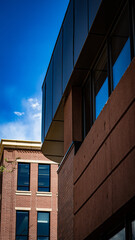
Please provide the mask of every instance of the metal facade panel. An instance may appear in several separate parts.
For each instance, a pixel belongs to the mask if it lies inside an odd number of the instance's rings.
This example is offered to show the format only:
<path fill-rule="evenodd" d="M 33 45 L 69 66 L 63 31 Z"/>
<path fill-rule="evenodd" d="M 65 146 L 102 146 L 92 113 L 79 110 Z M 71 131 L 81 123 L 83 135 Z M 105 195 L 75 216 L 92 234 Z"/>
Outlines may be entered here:
<path fill-rule="evenodd" d="M 53 118 L 54 116 L 61 99 L 62 95 L 62 30 L 61 32 L 58 39 L 54 53 L 53 60 L 54 58 L 54 63 L 53 80 Z"/>
<path fill-rule="evenodd" d="M 64 23 L 63 28 L 63 93 L 66 87 L 73 69 L 73 0 L 70 3 L 67 13 Z"/>
<path fill-rule="evenodd" d="M 74 38 L 74 64 L 75 64 L 81 51 L 85 41 L 88 34 L 88 1 L 86 0 L 75 0 L 75 21 Z"/>

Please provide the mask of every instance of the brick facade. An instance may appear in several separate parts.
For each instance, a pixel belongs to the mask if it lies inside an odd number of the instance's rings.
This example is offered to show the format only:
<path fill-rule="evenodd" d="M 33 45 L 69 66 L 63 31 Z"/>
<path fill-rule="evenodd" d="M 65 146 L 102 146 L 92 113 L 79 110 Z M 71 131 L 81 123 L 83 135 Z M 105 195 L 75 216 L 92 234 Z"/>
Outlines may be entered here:
<path fill-rule="evenodd" d="M 2 157 L 1 161 L 3 162 L 6 157 L 9 162 L 4 163 L 7 167 L 6 171 L 3 172 L 2 181 L 1 209 L 1 213 L 0 240 L 14 240 L 16 232 L 16 210 L 25 210 L 25 209 L 29 211 L 29 240 L 37 240 L 37 211 L 50 211 L 50 240 L 57 240 L 57 199 L 58 195 L 57 188 L 57 164 L 49 160 L 41 153 L 40 149 L 29 148 L 25 149 L 25 147 L 12 147 L 4 146 L 4 139 L 1 146 L 1 149 L 3 144 L 3 150 L 1 155 Z M 21 191 L 17 191 L 17 168 L 18 162 L 30 162 L 30 191 L 23 193 Z M 46 193 L 38 192 L 38 163 L 44 163 L 50 164 L 50 192 Z M 7 142 L 10 144 L 10 141 Z M 21 142 L 18 143 L 21 145 Z"/>

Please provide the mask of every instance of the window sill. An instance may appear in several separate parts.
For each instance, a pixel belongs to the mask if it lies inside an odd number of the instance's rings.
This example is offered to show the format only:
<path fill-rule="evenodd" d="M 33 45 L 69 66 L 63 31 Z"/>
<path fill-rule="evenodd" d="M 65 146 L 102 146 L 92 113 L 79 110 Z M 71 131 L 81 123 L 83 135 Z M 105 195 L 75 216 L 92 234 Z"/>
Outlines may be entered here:
<path fill-rule="evenodd" d="M 36 194 L 38 196 L 46 196 L 51 197 L 52 196 L 52 192 L 41 192 L 37 191 Z"/>
<path fill-rule="evenodd" d="M 21 195 L 26 196 L 27 195 L 31 195 L 31 191 L 24 191 L 16 190 L 16 195 Z"/>

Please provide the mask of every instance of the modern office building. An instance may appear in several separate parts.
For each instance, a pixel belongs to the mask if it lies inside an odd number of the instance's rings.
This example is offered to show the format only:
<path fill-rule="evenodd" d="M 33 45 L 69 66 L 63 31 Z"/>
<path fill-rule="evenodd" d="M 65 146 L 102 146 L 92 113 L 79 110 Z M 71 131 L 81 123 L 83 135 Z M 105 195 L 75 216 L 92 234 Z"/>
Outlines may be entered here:
<path fill-rule="evenodd" d="M 12 140 L 1 140 L 0 149 L 0 165 L 4 167 L 4 171 L 0 176 L 0 237 L 1 240 L 39 240 L 43 239 L 50 240 L 57 240 L 57 171 L 57 165 L 54 161 L 49 160 L 42 154 L 41 149 L 41 143 L 39 142 L 24 141 Z"/>
<path fill-rule="evenodd" d="M 42 106 L 42 151 L 46 157 L 59 163 L 58 176 L 58 206 L 59 210 L 58 217 L 58 240 L 67 240 L 71 239 L 78 240 L 86 239 L 95 240 L 131 240 L 135 239 L 135 0 L 70 0 L 52 55 L 42 87 L 42 93 L 43 99 Z"/>

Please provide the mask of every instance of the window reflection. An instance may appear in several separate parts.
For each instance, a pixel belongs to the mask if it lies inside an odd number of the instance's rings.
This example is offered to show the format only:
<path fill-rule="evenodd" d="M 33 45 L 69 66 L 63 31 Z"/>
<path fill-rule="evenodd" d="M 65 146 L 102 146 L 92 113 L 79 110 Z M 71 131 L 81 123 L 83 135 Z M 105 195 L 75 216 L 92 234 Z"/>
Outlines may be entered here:
<path fill-rule="evenodd" d="M 108 85 L 107 68 L 107 56 L 106 49 L 105 49 L 102 54 L 100 59 L 99 60 L 97 65 L 94 70 L 94 80 L 95 98 L 95 118 L 97 118 L 101 111 L 108 99 Z"/>
<path fill-rule="evenodd" d="M 83 89 L 83 120 L 84 126 L 83 137 L 85 137 L 89 131 L 90 129 L 90 105 L 91 107 L 90 98 L 90 79 L 88 79 Z"/>
<path fill-rule="evenodd" d="M 113 89 L 114 89 L 120 80 L 122 76 L 126 70 L 131 61 L 130 50 L 130 45 L 129 30 L 129 26 L 128 11 L 127 6 L 126 6 L 115 28 L 111 37 L 112 47 L 112 53 L 113 79 Z"/>
<path fill-rule="evenodd" d="M 27 211 L 17 211 L 16 214 L 16 240 L 27 240 L 28 238 L 28 225 L 29 219 L 28 221 L 29 216 L 29 212 Z"/>
<path fill-rule="evenodd" d="M 132 223 L 132 240 L 135 240 L 135 219 Z"/>
<path fill-rule="evenodd" d="M 125 240 L 126 239 L 125 236 L 125 228 L 123 229 L 119 232 L 116 234 L 111 238 L 108 240 Z"/>
<path fill-rule="evenodd" d="M 20 163 L 18 163 L 18 183 L 17 190 L 20 190 L 29 191 L 29 187 L 30 173 L 30 164 Z"/>
<path fill-rule="evenodd" d="M 38 167 L 38 191 L 42 191 L 49 192 L 50 190 L 50 165 L 43 164 L 39 164 Z"/>
<path fill-rule="evenodd" d="M 48 212 L 38 212 L 37 227 L 37 239 L 39 240 L 43 239 L 41 240 L 49 240 L 49 233 L 50 229 L 49 231 L 50 220 L 50 216 Z"/>

